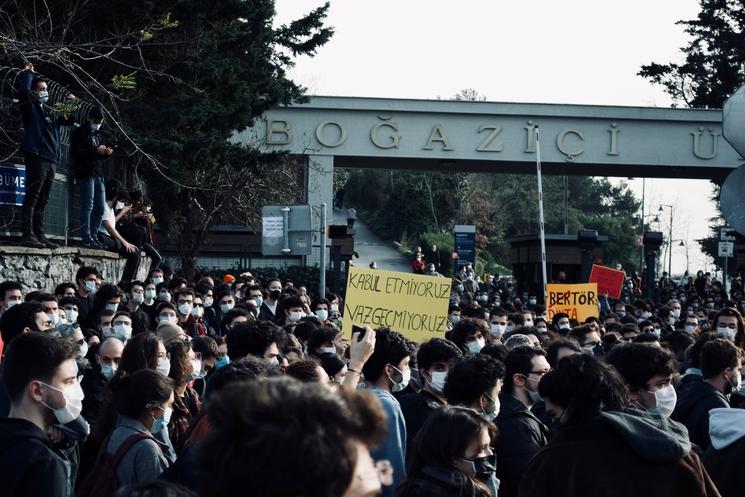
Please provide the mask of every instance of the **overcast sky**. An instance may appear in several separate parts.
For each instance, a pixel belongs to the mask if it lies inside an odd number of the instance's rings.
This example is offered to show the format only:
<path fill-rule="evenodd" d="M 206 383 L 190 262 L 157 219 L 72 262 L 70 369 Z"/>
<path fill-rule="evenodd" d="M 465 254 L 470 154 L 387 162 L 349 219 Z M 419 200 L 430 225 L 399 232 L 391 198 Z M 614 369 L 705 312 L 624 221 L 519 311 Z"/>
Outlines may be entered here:
<path fill-rule="evenodd" d="M 332 0 L 328 22 L 337 33 L 313 58 L 300 57 L 290 76 L 316 95 L 384 97 L 428 99 L 448 98 L 465 88 L 473 88 L 492 101 L 645 106 L 669 107 L 671 100 L 662 90 L 636 75 L 642 63 L 681 61 L 680 49 L 689 38 L 675 21 L 697 17 L 698 0 L 634 0 L 616 1 L 580 0 L 535 0 L 527 2 L 496 0 Z M 687 240 L 691 272 L 708 263 L 694 240 L 707 234 L 707 220 L 717 213 L 709 198 L 712 190 L 708 181 L 647 179 L 646 184 L 646 211 L 655 214 L 660 204 L 674 205 L 673 238 Z M 322 4 L 322 0 L 276 0 L 277 23 L 286 23 Z M 682 273 L 686 266 L 686 248 L 673 246 L 673 274 Z M 632 189 L 641 197 L 642 179 L 628 181 Z M 670 214 L 666 208 L 660 229 L 667 233 Z"/>

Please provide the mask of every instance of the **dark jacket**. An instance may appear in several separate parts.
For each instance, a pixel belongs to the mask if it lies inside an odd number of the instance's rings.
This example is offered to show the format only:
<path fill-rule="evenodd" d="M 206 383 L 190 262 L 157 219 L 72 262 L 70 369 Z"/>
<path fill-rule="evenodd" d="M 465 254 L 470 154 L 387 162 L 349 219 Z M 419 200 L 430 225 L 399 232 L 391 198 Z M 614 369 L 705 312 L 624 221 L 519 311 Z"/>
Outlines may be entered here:
<path fill-rule="evenodd" d="M 70 484 L 70 466 L 68 461 L 52 448 L 52 444 L 42 430 L 32 423 L 22 419 L 6 418 L 0 420 L 0 481 L 2 485 L 1 494 L 5 497 L 68 497 L 72 495 Z"/>
<path fill-rule="evenodd" d="M 395 497 L 490 497 L 487 493 L 478 490 L 462 473 L 451 468 L 447 468 L 440 466 L 425 466 L 422 470 L 420 475 L 416 477 L 401 487 Z"/>
<path fill-rule="evenodd" d="M 745 462 L 745 410 L 720 408 L 710 411 L 710 436 L 712 441 L 703 458 L 703 463 L 716 486 L 723 497 L 741 497 L 745 489 L 745 471 L 743 471 L 743 462 Z"/>
<path fill-rule="evenodd" d="M 94 363 L 85 373 L 80 383 L 85 396 L 82 402 L 82 416 L 88 422 L 91 427 L 92 432 L 94 428 L 99 415 L 100 408 L 103 403 L 108 382 L 106 378 L 101 372 L 100 365 Z"/>
<path fill-rule="evenodd" d="M 89 123 L 85 123 L 74 130 L 71 135 L 70 150 L 70 154 L 72 173 L 76 179 L 83 179 L 97 176 L 104 177 L 104 163 L 108 157 L 100 155 L 96 150 L 98 146 L 104 144 L 103 137 L 99 132 L 93 131 Z"/>
<path fill-rule="evenodd" d="M 428 392 L 423 390 L 418 393 L 411 393 L 398 398 L 406 425 L 407 435 L 407 454 L 412 454 L 412 442 L 432 412 L 444 407 L 444 403 L 436 397 Z"/>
<path fill-rule="evenodd" d="M 656 413 L 631 411 L 602 413 L 587 423 L 565 426 L 534 459 L 523 478 L 519 493 L 519 497 L 630 497 L 689 497 L 720 496 L 699 458 L 692 450 L 684 427 Z"/>
<path fill-rule="evenodd" d="M 710 446 L 709 427 L 709 413 L 710 409 L 730 407 L 727 398 L 706 381 L 691 382 L 681 393 L 672 416 L 673 420 L 683 423 L 688 429 L 691 442 L 695 444 L 704 451 Z"/>
<path fill-rule="evenodd" d="M 276 316 L 267 305 L 266 302 L 262 302 L 262 304 L 259 309 L 259 313 L 258 320 L 266 320 L 274 322 L 276 318 Z M 275 306 L 275 310 L 277 309 Z"/>
<path fill-rule="evenodd" d="M 34 99 L 31 93 L 31 84 L 35 76 L 31 71 L 27 70 L 22 72 L 18 79 L 16 87 L 20 102 L 20 110 L 24 128 L 24 133 L 20 148 L 23 153 L 35 155 L 44 154 L 43 142 L 45 134 L 51 141 L 50 145 L 55 155 L 42 158 L 59 163 L 60 159 L 60 125 L 70 125 L 75 122 L 70 118 L 64 118 L 55 114 L 47 104 L 43 105 L 38 101 Z"/>
<path fill-rule="evenodd" d="M 548 429 L 524 404 L 510 393 L 503 391 L 499 396 L 501 407 L 496 422 L 498 429 L 498 434 L 495 446 L 497 458 L 497 478 L 501 481 L 499 497 L 511 497 L 517 495 L 520 482 L 531 461 L 535 456 L 547 443 Z"/>

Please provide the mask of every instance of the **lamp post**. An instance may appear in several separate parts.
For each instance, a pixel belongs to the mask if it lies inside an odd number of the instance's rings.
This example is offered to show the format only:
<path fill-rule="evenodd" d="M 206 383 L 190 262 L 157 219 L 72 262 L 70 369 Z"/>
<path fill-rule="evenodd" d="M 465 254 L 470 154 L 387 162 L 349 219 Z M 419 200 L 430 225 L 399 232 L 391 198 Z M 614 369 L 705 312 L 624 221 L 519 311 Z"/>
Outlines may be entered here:
<path fill-rule="evenodd" d="M 669 228 L 668 249 L 669 262 L 668 267 L 668 275 L 672 278 L 672 274 L 671 270 L 672 266 L 672 237 L 673 215 L 673 206 L 666 204 L 660 204 L 658 211 L 660 214 L 663 210 L 663 207 L 666 207 L 670 209 L 670 224 Z"/>

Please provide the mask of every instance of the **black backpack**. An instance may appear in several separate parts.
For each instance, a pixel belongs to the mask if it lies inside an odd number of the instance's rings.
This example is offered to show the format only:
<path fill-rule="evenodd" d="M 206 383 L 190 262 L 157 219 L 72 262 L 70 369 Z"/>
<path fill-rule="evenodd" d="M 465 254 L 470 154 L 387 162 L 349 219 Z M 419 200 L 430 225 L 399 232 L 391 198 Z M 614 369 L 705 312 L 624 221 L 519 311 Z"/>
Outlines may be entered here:
<path fill-rule="evenodd" d="M 140 433 L 136 433 L 126 438 L 113 455 L 106 452 L 111 435 L 106 439 L 99 452 L 94 467 L 79 486 L 75 494 L 76 497 L 112 497 L 120 487 L 116 471 L 119 464 L 129 449 L 138 442 L 144 439 L 154 439 L 149 435 Z"/>

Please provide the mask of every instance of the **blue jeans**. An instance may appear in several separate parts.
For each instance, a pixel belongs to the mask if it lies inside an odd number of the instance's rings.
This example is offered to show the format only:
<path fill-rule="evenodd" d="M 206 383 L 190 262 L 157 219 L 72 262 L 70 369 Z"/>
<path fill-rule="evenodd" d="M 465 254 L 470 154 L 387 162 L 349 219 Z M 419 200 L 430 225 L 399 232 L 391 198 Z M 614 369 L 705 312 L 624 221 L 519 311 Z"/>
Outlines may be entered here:
<path fill-rule="evenodd" d="M 93 239 L 91 235 L 96 236 L 101 224 L 105 206 L 105 187 L 103 178 L 99 176 L 80 179 L 76 180 L 80 193 L 80 222 L 82 230 L 82 238 L 84 242 L 89 242 Z"/>

